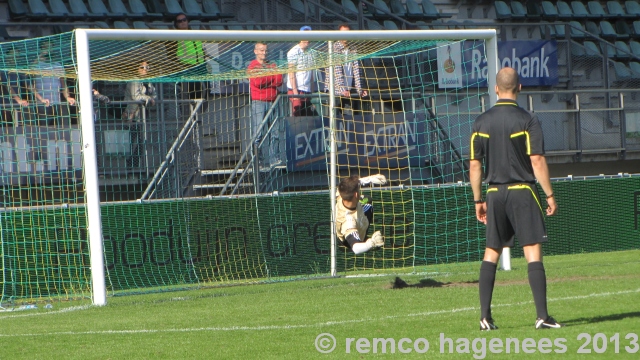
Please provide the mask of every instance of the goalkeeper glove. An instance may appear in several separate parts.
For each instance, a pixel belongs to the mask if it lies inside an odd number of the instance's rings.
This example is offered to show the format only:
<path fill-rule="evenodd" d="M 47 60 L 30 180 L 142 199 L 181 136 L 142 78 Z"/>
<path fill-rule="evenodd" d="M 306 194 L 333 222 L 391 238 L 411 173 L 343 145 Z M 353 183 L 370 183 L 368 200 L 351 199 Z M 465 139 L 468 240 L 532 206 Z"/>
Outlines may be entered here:
<path fill-rule="evenodd" d="M 361 185 L 373 184 L 376 185 L 383 185 L 387 183 L 387 180 L 385 176 L 381 174 L 375 174 L 377 175 L 373 175 L 365 177 L 359 179 Z"/>
<path fill-rule="evenodd" d="M 377 248 L 383 247 L 385 242 L 384 238 L 380 232 L 381 231 L 377 231 L 375 232 L 374 232 L 371 238 L 367 239 L 366 243 L 370 245 L 372 249 Z"/>

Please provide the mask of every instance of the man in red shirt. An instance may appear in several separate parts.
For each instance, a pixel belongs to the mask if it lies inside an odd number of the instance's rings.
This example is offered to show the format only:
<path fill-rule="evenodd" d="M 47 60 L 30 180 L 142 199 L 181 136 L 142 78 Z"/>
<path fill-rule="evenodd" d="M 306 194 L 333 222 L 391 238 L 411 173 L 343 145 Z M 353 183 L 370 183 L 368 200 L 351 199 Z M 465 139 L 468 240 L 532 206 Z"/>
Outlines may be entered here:
<path fill-rule="evenodd" d="M 278 88 L 282 85 L 283 81 L 281 74 L 258 76 L 260 74 L 272 72 L 276 69 L 276 64 L 267 60 L 267 44 L 258 41 L 254 48 L 254 53 L 256 57 L 249 65 L 247 69 L 250 79 L 251 116 L 250 131 L 250 138 L 245 141 L 246 146 L 250 146 L 250 139 L 255 136 L 265 116 L 273 104 L 279 92 Z M 261 167 L 281 165 L 282 161 L 285 157 L 284 146 L 280 146 L 280 141 L 284 142 L 284 124 L 281 122 L 271 130 L 268 143 L 264 143 L 258 153 Z M 259 143 L 269 127 L 270 122 L 277 118 L 277 112 L 272 111 L 270 118 L 264 124 L 260 134 L 256 138 L 256 144 Z"/>

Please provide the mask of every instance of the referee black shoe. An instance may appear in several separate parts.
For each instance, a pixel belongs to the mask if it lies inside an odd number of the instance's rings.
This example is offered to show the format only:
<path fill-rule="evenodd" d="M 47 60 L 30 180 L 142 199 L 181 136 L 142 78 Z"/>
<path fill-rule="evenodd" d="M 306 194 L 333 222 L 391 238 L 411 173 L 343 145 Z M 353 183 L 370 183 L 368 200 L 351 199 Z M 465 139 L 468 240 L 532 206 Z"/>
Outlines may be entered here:
<path fill-rule="evenodd" d="M 493 319 L 485 319 L 487 318 L 480 320 L 480 330 L 483 331 L 487 331 L 496 330 L 499 328 L 494 324 Z"/>
<path fill-rule="evenodd" d="M 557 322 L 555 319 L 550 316 L 545 320 L 540 318 L 538 318 L 535 323 L 535 328 L 538 329 L 552 329 L 564 327 L 566 325 Z"/>

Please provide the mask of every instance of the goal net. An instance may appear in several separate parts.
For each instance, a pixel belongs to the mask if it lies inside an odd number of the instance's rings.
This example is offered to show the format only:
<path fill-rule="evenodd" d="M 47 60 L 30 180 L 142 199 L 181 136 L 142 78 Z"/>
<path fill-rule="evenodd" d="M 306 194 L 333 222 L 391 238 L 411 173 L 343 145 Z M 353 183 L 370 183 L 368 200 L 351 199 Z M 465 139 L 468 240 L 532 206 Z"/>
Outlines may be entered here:
<path fill-rule="evenodd" d="M 291 278 L 386 271 L 411 271 L 433 265 L 478 260 L 484 246 L 470 203 L 467 169 L 468 143 L 473 118 L 489 107 L 497 63 L 495 31 L 270 31 L 166 31 L 79 30 L 61 35 L 0 44 L 0 73 L 4 74 L 2 113 L 5 127 L 0 140 L 3 209 L 0 213 L 2 241 L 2 301 L 94 296 L 104 279 L 103 294 L 163 290 L 230 282 L 277 281 Z M 332 250 L 332 190 L 340 179 L 353 175 L 364 176 L 381 173 L 390 183 L 362 189 L 374 203 L 374 219 L 369 233 L 380 230 L 387 239 L 384 249 L 357 256 L 341 246 Z M 309 91 L 294 98 L 286 92 L 293 70 L 309 75 Z M 259 56 L 258 42 L 267 48 L 266 61 L 248 70 Z M 292 56 L 292 47 L 309 41 L 302 55 Z M 271 85 L 277 89 L 272 95 L 254 90 Z M 350 77 L 347 85 L 334 72 Z"/>

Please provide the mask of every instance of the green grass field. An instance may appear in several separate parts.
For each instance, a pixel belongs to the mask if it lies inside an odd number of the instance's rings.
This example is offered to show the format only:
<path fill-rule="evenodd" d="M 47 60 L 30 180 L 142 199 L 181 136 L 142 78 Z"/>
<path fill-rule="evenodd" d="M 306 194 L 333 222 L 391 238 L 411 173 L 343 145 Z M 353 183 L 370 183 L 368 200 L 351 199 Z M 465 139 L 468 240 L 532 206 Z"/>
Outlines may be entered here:
<path fill-rule="evenodd" d="M 157 359 L 288 359 L 390 357 L 404 358 L 469 359 L 494 358 L 533 359 L 553 357 L 572 359 L 585 356 L 604 359 L 638 359 L 640 353 L 640 250 L 632 251 L 545 257 L 550 314 L 569 326 L 556 330 L 534 330 L 535 311 L 527 279 L 526 264 L 523 259 L 513 259 L 513 272 L 498 272 L 492 312 L 500 329 L 493 332 L 480 332 L 477 287 L 478 263 L 437 266 L 437 274 L 428 268 L 421 274 L 393 276 L 353 277 L 238 286 L 115 297 L 110 297 L 106 307 L 91 307 L 87 301 L 53 303 L 55 308 L 18 311 L 0 313 L 0 358 Z M 329 355 L 316 350 L 316 338 L 323 333 L 331 333 L 337 345 Z M 374 349 L 374 338 L 394 339 L 395 347 L 388 341 L 384 350 L 378 341 Z M 452 354 L 447 344 L 441 353 L 440 336 L 451 339 Z M 507 338 L 517 339 L 520 345 L 516 354 L 513 339 L 506 354 Z M 582 345 L 591 354 L 578 354 Z M 332 347 L 326 342 L 318 341 L 319 346 Z M 424 355 L 426 342 L 430 343 Z"/>

